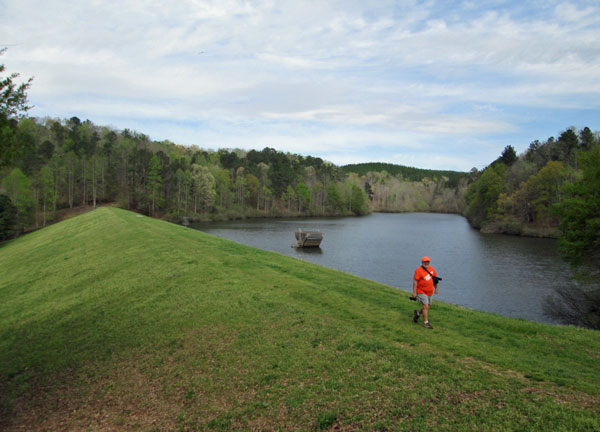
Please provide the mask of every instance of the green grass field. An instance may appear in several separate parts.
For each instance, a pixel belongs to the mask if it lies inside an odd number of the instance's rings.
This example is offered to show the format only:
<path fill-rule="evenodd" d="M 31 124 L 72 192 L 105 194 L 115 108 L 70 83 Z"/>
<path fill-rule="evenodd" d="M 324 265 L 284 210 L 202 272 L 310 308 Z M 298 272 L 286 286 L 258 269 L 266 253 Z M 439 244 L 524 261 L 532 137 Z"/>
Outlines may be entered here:
<path fill-rule="evenodd" d="M 408 292 L 270 252 L 258 250 L 186 228 L 114 208 L 101 208 L 0 245 L 0 430 L 192 430 L 404 430 L 408 431 L 485 430 L 600 431 L 600 332 L 517 320 L 436 302 L 431 310 L 433 332 L 411 322 L 415 303 L 408 301 Z"/>

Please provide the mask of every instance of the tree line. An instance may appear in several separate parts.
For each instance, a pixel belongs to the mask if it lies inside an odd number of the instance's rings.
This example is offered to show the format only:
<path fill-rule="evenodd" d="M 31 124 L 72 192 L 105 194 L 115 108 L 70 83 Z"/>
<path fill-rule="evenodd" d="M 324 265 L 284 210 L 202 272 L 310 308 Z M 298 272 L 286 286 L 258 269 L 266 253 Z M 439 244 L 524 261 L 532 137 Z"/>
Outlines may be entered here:
<path fill-rule="evenodd" d="M 399 165 L 383 163 L 365 163 L 342 166 L 342 169 L 350 175 L 355 176 L 369 197 L 371 210 L 378 212 L 424 212 L 457 213 L 461 215 L 464 211 L 466 190 L 472 178 L 470 174 L 465 172 L 421 169 Z"/>
<path fill-rule="evenodd" d="M 3 191 L 15 208 L 17 231 L 29 226 L 42 226 L 53 220 L 60 209 L 111 203 L 153 216 L 180 222 L 181 218 L 198 219 L 224 219 L 253 216 L 327 215 L 360 215 L 369 212 L 367 196 L 354 177 L 345 175 L 338 167 L 321 159 L 280 152 L 270 148 L 246 151 L 235 149 L 206 150 L 195 146 L 182 146 L 166 141 L 152 141 L 146 135 L 128 130 L 118 131 L 73 117 L 67 120 L 23 118 L 13 122 L 11 152 L 3 151 L 9 147 L 3 144 L 0 179 Z"/>
<path fill-rule="evenodd" d="M 466 198 L 467 204 L 465 215 L 474 227 L 490 232 L 557 237 L 559 233 L 559 214 L 556 210 L 556 205 L 565 199 L 565 186 L 576 182 L 583 173 L 579 161 L 598 145 L 598 138 L 587 126 L 579 131 L 572 128 L 567 129 L 561 133 L 558 139 L 551 137 L 544 142 L 533 141 L 522 155 L 517 155 L 512 146 L 507 146 L 499 157 L 482 171 L 473 173 L 475 180 L 469 187 Z"/>
<path fill-rule="evenodd" d="M 126 129 L 119 131 L 74 117 L 69 119 L 31 118 L 25 116 L 11 120 L 11 141 L 2 145 L 0 185 L 6 207 L 10 203 L 15 209 L 12 228 L 3 232 L 5 237 L 31 227 L 41 227 L 56 219 L 61 210 L 112 202 L 121 207 L 173 221 L 229 219 L 246 217 L 362 215 L 372 211 L 431 211 L 459 213 L 466 182 L 459 182 L 462 188 L 450 186 L 448 177 L 432 171 L 437 177 L 425 177 L 417 181 L 406 181 L 401 174 L 395 176 L 387 172 L 368 172 L 362 177 L 316 157 L 285 153 L 267 147 L 260 151 L 233 149 L 208 150 L 193 146 L 181 146 L 168 141 L 154 141 L 144 134 Z"/>
<path fill-rule="evenodd" d="M 411 167 L 387 163 L 375 162 L 369 163 L 349 164 L 341 167 L 344 172 L 352 172 L 362 176 L 375 172 L 385 172 L 392 176 L 405 181 L 414 182 L 419 182 L 425 179 L 433 179 L 444 178 L 445 186 L 452 188 L 457 186 L 461 180 L 469 174 L 464 172 L 448 170 L 434 170 Z"/>

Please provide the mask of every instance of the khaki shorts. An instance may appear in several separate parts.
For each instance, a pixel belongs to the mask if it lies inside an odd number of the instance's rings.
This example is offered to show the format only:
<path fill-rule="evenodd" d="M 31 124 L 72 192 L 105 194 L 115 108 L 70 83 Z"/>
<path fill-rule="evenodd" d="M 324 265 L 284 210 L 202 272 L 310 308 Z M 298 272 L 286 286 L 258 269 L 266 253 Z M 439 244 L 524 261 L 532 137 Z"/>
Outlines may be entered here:
<path fill-rule="evenodd" d="M 417 300 L 420 304 L 427 305 L 431 305 L 432 303 L 433 295 L 429 296 L 425 294 L 419 293 L 417 295 Z"/>

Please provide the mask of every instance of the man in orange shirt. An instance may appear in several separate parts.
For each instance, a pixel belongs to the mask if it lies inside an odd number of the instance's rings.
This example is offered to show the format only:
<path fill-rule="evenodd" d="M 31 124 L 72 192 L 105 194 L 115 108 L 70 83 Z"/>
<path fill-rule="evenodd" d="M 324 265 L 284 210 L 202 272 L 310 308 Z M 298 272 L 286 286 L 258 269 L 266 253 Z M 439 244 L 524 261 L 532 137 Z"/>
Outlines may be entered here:
<path fill-rule="evenodd" d="M 438 294 L 438 289 L 436 281 L 434 281 L 434 276 L 438 276 L 435 270 L 430 264 L 430 257 L 424 256 L 421 261 L 421 266 L 415 270 L 413 281 L 413 293 L 411 299 L 418 300 L 422 307 L 420 311 L 415 310 L 413 320 L 416 324 L 417 323 L 422 313 L 424 320 L 424 327 L 428 329 L 433 329 L 428 319 L 428 312 L 432 302 L 433 293 Z"/>

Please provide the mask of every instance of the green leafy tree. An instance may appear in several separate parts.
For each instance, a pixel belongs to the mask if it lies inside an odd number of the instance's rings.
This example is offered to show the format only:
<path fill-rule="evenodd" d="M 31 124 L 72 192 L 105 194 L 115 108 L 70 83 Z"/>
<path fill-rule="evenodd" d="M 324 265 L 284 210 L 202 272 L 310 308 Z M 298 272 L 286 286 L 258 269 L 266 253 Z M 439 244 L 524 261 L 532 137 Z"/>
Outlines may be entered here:
<path fill-rule="evenodd" d="M 13 166 L 20 152 L 19 143 L 15 138 L 15 133 L 17 126 L 16 119 L 24 115 L 31 107 L 27 105 L 27 91 L 31 84 L 33 78 L 29 78 L 25 83 L 18 84 L 14 81 L 19 77 L 19 73 L 13 73 L 7 76 L 3 76 L 5 71 L 5 65 L 0 63 L 0 96 L 0 168 L 4 166 Z M 6 51 L 6 48 L 0 50 L 0 56 Z"/>
<path fill-rule="evenodd" d="M 372 201 L 374 196 L 374 193 L 373 189 L 368 181 L 366 181 L 365 184 L 364 188 L 370 201 Z"/>
<path fill-rule="evenodd" d="M 266 209 L 267 196 L 265 194 L 266 191 L 269 190 L 268 185 L 269 181 L 268 177 L 269 173 L 269 167 L 265 162 L 261 162 L 257 164 L 258 176 L 260 183 L 259 195 L 263 195 L 262 196 L 264 203 L 264 208 Z M 257 210 L 259 207 L 257 204 Z M 272 194 L 270 192 L 270 197 Z"/>
<path fill-rule="evenodd" d="M 106 160 L 104 156 L 95 153 L 91 156 L 90 161 L 89 177 L 90 183 L 92 190 L 92 199 L 93 207 L 96 208 L 98 199 L 102 199 L 104 194 L 104 175 Z"/>
<path fill-rule="evenodd" d="M 219 208 L 222 208 L 230 206 L 232 202 L 231 179 L 229 174 L 229 170 L 223 169 L 214 168 L 210 171 L 215 181 L 216 197 L 215 201 L 218 203 Z"/>
<path fill-rule="evenodd" d="M 246 186 L 250 201 L 255 202 L 256 208 L 258 210 L 260 202 L 260 197 L 261 187 L 259 179 L 255 176 L 250 173 L 246 175 Z"/>
<path fill-rule="evenodd" d="M 181 215 L 182 208 L 187 211 L 187 190 L 189 187 L 189 173 L 179 168 L 176 173 L 177 191 L 177 214 Z"/>
<path fill-rule="evenodd" d="M 18 144 L 19 149 L 16 158 L 14 166 L 18 167 L 27 175 L 31 177 L 35 172 L 36 174 L 44 163 L 38 149 L 37 126 L 36 122 L 30 118 L 22 118 L 19 122 L 15 132 L 15 138 Z"/>
<path fill-rule="evenodd" d="M 287 208 L 289 212 L 291 210 L 292 202 L 295 201 L 296 197 L 295 191 L 291 185 L 288 185 L 285 191 L 282 195 L 282 199 L 283 201 L 287 201 Z"/>
<path fill-rule="evenodd" d="M 30 224 L 32 220 L 32 209 L 34 202 L 31 180 L 18 168 L 14 168 L 7 177 L 3 180 L 3 186 L 11 201 L 17 210 L 17 224 L 20 229 Z"/>
<path fill-rule="evenodd" d="M 269 187 L 265 186 L 263 186 L 262 191 L 262 195 L 264 202 L 263 206 L 264 210 L 270 210 L 272 206 L 273 201 L 273 192 Z"/>
<path fill-rule="evenodd" d="M 64 196 L 64 189 L 66 184 L 65 173 L 65 167 L 64 165 L 65 161 L 62 156 L 55 153 L 49 161 L 48 165 L 52 168 L 53 175 L 54 181 L 54 196 L 52 212 L 55 216 L 59 201 L 61 200 L 61 192 Z"/>
<path fill-rule="evenodd" d="M 161 192 L 162 188 L 162 179 L 161 174 L 162 166 L 160 161 L 157 155 L 154 155 L 150 160 L 149 166 L 148 179 L 148 186 L 150 194 L 151 206 L 151 215 L 156 215 L 156 204 L 160 197 Z"/>
<path fill-rule="evenodd" d="M 504 192 L 506 167 L 504 164 L 500 163 L 491 166 L 485 169 L 478 180 L 471 184 L 467 193 L 467 217 L 474 226 L 479 228 L 487 221 L 491 220 L 496 215 L 498 208 L 498 199 L 501 193 Z"/>
<path fill-rule="evenodd" d="M 553 212 L 553 207 L 560 199 L 560 189 L 564 180 L 564 166 L 562 162 L 556 161 L 549 161 L 538 173 L 530 177 L 527 183 L 528 194 L 532 197 L 532 201 L 534 220 L 539 222 L 550 223 L 554 217 Z"/>
<path fill-rule="evenodd" d="M 326 193 L 326 197 L 327 202 L 331 207 L 335 211 L 340 211 L 344 205 L 343 202 L 341 193 L 339 187 L 336 183 L 332 182 L 327 185 L 325 189 Z"/>
<path fill-rule="evenodd" d="M 298 199 L 298 210 L 306 209 L 309 206 L 311 197 L 311 192 L 305 183 L 301 182 L 296 185 L 295 194 Z"/>
<path fill-rule="evenodd" d="M 64 160 L 66 181 L 65 181 L 67 192 L 67 198 L 70 209 L 74 207 L 75 188 L 76 184 L 77 167 L 79 166 L 79 159 L 74 151 L 70 151 L 64 155 Z"/>
<path fill-rule="evenodd" d="M 325 212 L 324 205 L 325 207 L 325 189 L 322 181 L 317 181 L 311 190 L 311 206 L 314 212 L 318 214 L 324 214 Z"/>
<path fill-rule="evenodd" d="M 562 201 L 555 206 L 560 218 L 560 225 L 561 235 L 559 242 L 562 251 L 566 260 L 575 266 L 581 263 L 594 264 L 594 269 L 600 269 L 600 146 L 596 145 L 591 151 L 582 153 L 579 159 L 579 163 L 583 177 L 571 184 L 566 184 L 563 189 L 564 197 Z"/>
<path fill-rule="evenodd" d="M 547 161 L 548 161 L 548 157 L 545 151 L 543 151 L 543 144 L 538 140 L 534 140 L 536 141 L 531 142 L 528 149 L 525 153 L 525 160 L 530 163 L 534 164 L 537 168 L 544 166 Z"/>
<path fill-rule="evenodd" d="M 244 167 L 239 167 L 235 172 L 235 177 L 236 199 L 237 203 L 243 206 L 248 195 L 248 192 L 246 186 L 246 182 L 245 171 Z"/>
<path fill-rule="evenodd" d="M 42 160 L 47 161 L 51 159 L 54 153 L 55 149 L 54 145 L 51 141 L 47 140 L 44 140 L 39 149 L 40 156 L 42 157 Z"/>
<path fill-rule="evenodd" d="M 4 194 L 0 194 L 0 240 L 5 240 L 9 238 L 13 235 L 15 226 L 17 222 L 17 209 L 12 203 L 12 202 L 8 196 Z"/>
<path fill-rule="evenodd" d="M 287 187 L 292 185 L 295 179 L 294 169 L 286 155 L 279 152 L 277 152 L 270 155 L 271 159 L 270 169 L 268 170 L 269 180 L 276 195 L 281 196 L 287 189 Z"/>
<path fill-rule="evenodd" d="M 206 166 L 203 166 L 195 163 L 192 167 L 192 178 L 194 189 L 194 212 L 197 213 L 199 207 L 204 212 L 213 208 L 216 195 L 216 182 L 214 177 Z"/>
<path fill-rule="evenodd" d="M 55 182 L 52 168 L 46 164 L 41 170 L 39 175 L 40 191 L 40 197 L 42 202 L 43 222 L 43 226 L 46 226 L 47 220 L 47 212 L 48 208 L 53 209 L 56 198 L 55 195 Z"/>
<path fill-rule="evenodd" d="M 0 116 L 7 118 L 17 117 L 23 114 L 31 108 L 31 107 L 27 105 L 27 96 L 26 92 L 30 88 L 33 78 L 29 78 L 26 82 L 17 85 L 14 81 L 21 75 L 17 73 L 13 73 L 0 80 Z M 5 65 L 0 63 L 0 73 L 5 73 Z M 6 51 L 6 48 L 0 50 L 0 56 Z"/>
<path fill-rule="evenodd" d="M 564 198 L 556 206 L 556 210 L 560 217 L 560 230 L 559 245 L 563 256 L 574 268 L 583 284 L 583 287 L 564 287 L 557 290 L 556 295 L 547 298 L 544 307 L 545 313 L 565 323 L 600 329 L 600 283 L 598 282 L 600 274 L 600 146 L 596 145 L 588 152 L 582 153 L 579 158 L 579 165 L 583 174 L 580 179 L 563 187 Z"/>
<path fill-rule="evenodd" d="M 353 184 L 351 188 L 351 209 L 354 214 L 358 215 L 362 215 L 368 213 L 368 209 L 367 196 L 364 190 L 357 185 Z"/>
<path fill-rule="evenodd" d="M 557 142 L 557 144 L 559 155 L 558 160 L 562 161 L 569 164 L 569 165 L 573 165 L 575 161 L 575 151 L 579 146 L 579 142 L 578 137 L 573 128 L 570 128 L 562 132 Z"/>
<path fill-rule="evenodd" d="M 49 123 L 50 127 L 50 130 L 58 147 L 61 148 L 63 147 L 66 135 L 66 130 L 64 126 L 58 121 L 53 121 Z"/>
<path fill-rule="evenodd" d="M 237 153 L 233 152 L 229 152 L 224 149 L 220 154 L 220 160 L 221 164 L 224 168 L 231 169 L 236 169 L 240 166 L 240 162 Z"/>
<path fill-rule="evenodd" d="M 515 150 L 513 146 L 511 145 L 507 145 L 501 155 L 499 160 L 505 164 L 506 166 L 510 166 L 518 160 L 518 158 Z"/>
<path fill-rule="evenodd" d="M 586 127 L 581 130 L 579 137 L 580 141 L 580 147 L 584 150 L 590 150 L 596 142 L 597 141 L 595 136 L 588 126 Z"/>

